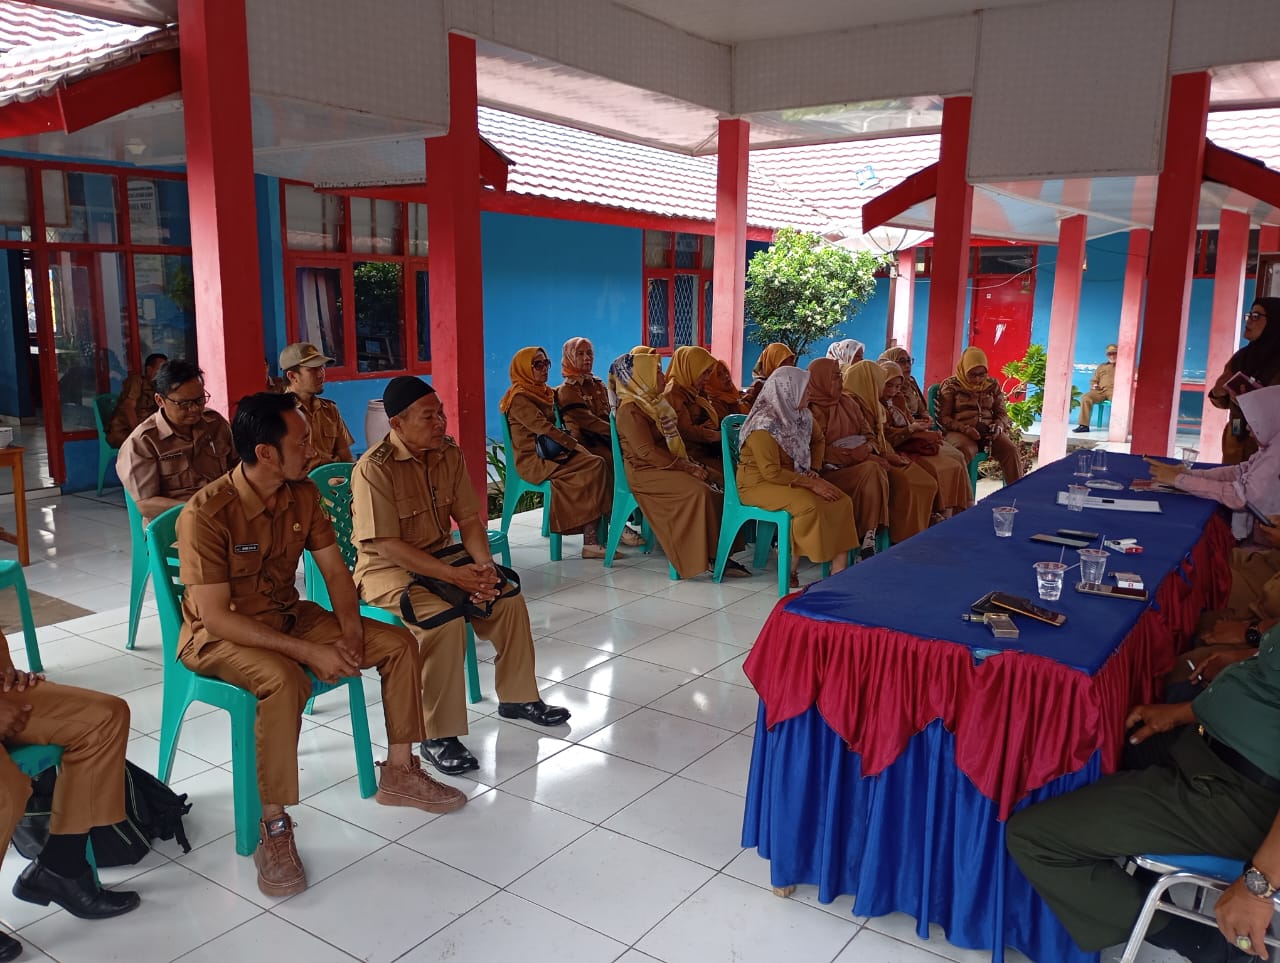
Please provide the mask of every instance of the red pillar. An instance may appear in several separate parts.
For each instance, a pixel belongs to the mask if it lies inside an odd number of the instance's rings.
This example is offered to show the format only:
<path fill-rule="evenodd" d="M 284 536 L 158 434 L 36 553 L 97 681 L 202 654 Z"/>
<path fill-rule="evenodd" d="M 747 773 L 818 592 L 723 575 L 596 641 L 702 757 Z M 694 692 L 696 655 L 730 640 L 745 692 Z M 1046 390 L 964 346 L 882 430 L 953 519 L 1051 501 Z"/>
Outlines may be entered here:
<path fill-rule="evenodd" d="M 1218 243 L 1206 372 L 1206 397 L 1201 424 L 1199 446 L 1201 461 L 1216 462 L 1221 460 L 1222 432 L 1227 423 L 1228 411 L 1212 406 L 1207 399 L 1207 392 L 1239 345 L 1240 339 L 1249 236 L 1251 225 L 1247 213 L 1224 208 L 1220 213 Z"/>
<path fill-rule="evenodd" d="M 891 280 L 887 340 L 910 351 L 913 331 L 914 290 L 916 261 L 914 247 L 896 253 L 896 270 Z"/>
<path fill-rule="evenodd" d="M 1079 214 L 1060 220 L 1057 259 L 1055 271 L 1047 352 L 1046 376 L 1039 447 L 1039 465 L 1045 465 L 1066 455 L 1076 332 L 1084 267 L 1087 217 Z"/>
<path fill-rule="evenodd" d="M 264 353 L 262 297 L 259 271 L 245 0 L 179 0 L 180 49 L 198 351 L 213 407 L 229 416 L 231 407 L 241 396 L 263 390 L 262 368 Z"/>
<path fill-rule="evenodd" d="M 726 363 L 736 384 L 741 384 L 744 340 L 744 295 L 746 279 L 746 246 L 749 155 L 749 122 L 742 119 L 721 119 L 718 128 L 717 179 L 711 353 Z"/>
<path fill-rule="evenodd" d="M 449 420 L 449 430 L 463 451 L 473 485 L 484 505 L 487 487 L 485 373 L 484 352 L 479 150 L 475 40 L 453 34 L 449 35 L 450 119 L 448 134 L 426 140 L 428 216 L 428 244 L 430 260 L 429 298 L 432 358 L 432 384 L 439 394 Z"/>
<path fill-rule="evenodd" d="M 1135 229 L 1130 232 L 1119 329 L 1117 340 L 1118 354 L 1114 389 L 1109 422 L 1109 441 L 1124 442 L 1128 440 L 1132 419 L 1137 350 L 1141 327 L 1143 305 L 1151 231 L 1147 229 Z"/>
<path fill-rule="evenodd" d="M 969 253 L 973 190 L 966 177 L 968 146 L 972 97 L 947 97 L 944 105 L 938 165 L 934 225 L 934 239 L 924 376 L 925 386 L 942 381 L 952 373 L 962 350 L 965 308 L 968 295 Z"/>
<path fill-rule="evenodd" d="M 1171 453 L 1176 427 L 1176 407 L 1182 376 L 1194 247 L 1203 170 L 1210 78 L 1207 72 L 1180 74 L 1171 78 L 1163 169 L 1159 177 L 1150 255 L 1149 278 L 1141 343 L 1141 377 L 1135 392 L 1132 452 L 1162 456 Z"/>

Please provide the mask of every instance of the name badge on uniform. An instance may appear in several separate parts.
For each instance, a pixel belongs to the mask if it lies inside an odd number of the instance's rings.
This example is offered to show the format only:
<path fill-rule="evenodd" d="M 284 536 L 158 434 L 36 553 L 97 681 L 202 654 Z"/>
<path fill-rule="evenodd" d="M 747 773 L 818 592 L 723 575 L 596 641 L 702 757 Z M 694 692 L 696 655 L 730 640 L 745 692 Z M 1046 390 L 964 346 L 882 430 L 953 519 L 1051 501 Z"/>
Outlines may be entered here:
<path fill-rule="evenodd" d="M 249 544 L 235 544 L 233 550 L 235 554 L 244 554 L 258 552 L 260 547 L 258 543 L 253 543 Z"/>

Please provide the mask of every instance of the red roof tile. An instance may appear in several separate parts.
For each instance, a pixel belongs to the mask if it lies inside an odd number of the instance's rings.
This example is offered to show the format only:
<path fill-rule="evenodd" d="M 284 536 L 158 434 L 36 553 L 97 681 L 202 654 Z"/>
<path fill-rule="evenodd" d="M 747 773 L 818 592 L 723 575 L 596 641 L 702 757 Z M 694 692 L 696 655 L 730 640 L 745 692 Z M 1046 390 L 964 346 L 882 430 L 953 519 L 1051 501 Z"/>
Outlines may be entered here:
<path fill-rule="evenodd" d="M 52 9 L 16 0 L 0 0 L 0 51 L 20 46 L 63 40 L 96 31 L 118 26 L 112 22 Z"/>

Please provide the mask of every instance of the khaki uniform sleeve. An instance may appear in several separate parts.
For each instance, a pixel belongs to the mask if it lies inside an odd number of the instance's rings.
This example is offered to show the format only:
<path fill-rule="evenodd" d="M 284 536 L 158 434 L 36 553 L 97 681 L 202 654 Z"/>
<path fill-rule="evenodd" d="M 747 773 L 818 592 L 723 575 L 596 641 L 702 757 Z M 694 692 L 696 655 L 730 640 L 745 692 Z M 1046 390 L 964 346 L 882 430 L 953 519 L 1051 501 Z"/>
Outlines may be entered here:
<path fill-rule="evenodd" d="M 937 422 L 944 430 L 967 433 L 969 426 L 958 420 L 955 413 L 956 405 L 956 389 L 954 384 L 949 380 L 942 384 L 936 396 Z"/>
<path fill-rule="evenodd" d="M 453 519 L 458 522 L 466 521 L 480 514 L 480 507 L 476 493 L 471 483 L 465 460 L 459 451 L 457 458 L 458 466 L 454 479 L 453 502 L 451 512 Z M 485 520 L 487 525 L 487 505 Z"/>
<path fill-rule="evenodd" d="M 117 473 L 123 485 L 137 503 L 160 495 L 160 477 L 158 461 L 144 435 L 136 431 L 128 436 L 119 451 L 117 458 Z"/>
<path fill-rule="evenodd" d="M 775 439 L 767 431 L 757 430 L 749 435 L 743 447 L 750 455 L 763 480 L 774 484 L 791 485 L 799 475 L 794 470 L 783 467 L 781 460 L 781 450 Z"/>
<path fill-rule="evenodd" d="M 230 564 L 231 548 L 229 531 L 214 515 L 188 507 L 183 509 L 179 515 L 176 527 L 180 566 L 180 578 L 184 585 L 212 585 L 230 582 Z"/>
<path fill-rule="evenodd" d="M 228 422 L 223 418 L 219 416 L 215 437 L 216 450 L 226 454 L 221 458 L 224 464 L 218 474 L 223 474 L 235 467 L 241 462 L 235 447 L 233 436 Z"/>
<path fill-rule="evenodd" d="M 350 462 L 354 461 L 352 454 L 351 447 L 354 442 L 354 438 L 341 415 L 335 412 L 338 424 L 338 430 L 335 448 L 335 456 L 339 461 Z"/>
<path fill-rule="evenodd" d="M 568 432 L 556 427 L 552 421 L 547 418 L 539 406 L 527 396 L 520 394 L 514 398 L 507 412 L 508 420 L 520 423 L 529 433 L 549 435 L 566 448 L 577 448 L 577 442 Z"/>
<path fill-rule="evenodd" d="M 565 428 L 581 441 L 586 434 L 607 438 L 610 433 L 608 417 L 602 417 L 592 408 L 591 401 L 580 385 L 565 384 L 556 389 L 557 402 Z"/>
<path fill-rule="evenodd" d="M 337 540 L 334 528 L 328 517 L 324 512 L 318 490 L 306 495 L 310 503 L 309 510 L 305 516 L 308 534 L 305 547 L 312 552 L 323 550 L 335 544 Z"/>
<path fill-rule="evenodd" d="M 702 409 L 683 391 L 671 391 L 666 394 L 666 398 L 676 412 L 678 432 L 685 441 L 717 446 L 720 442 L 720 431 L 695 423 L 695 414 Z"/>
<path fill-rule="evenodd" d="M 815 414 L 813 421 L 810 450 L 812 470 L 819 471 L 826 460 L 826 444 L 824 426 Z"/>
<path fill-rule="evenodd" d="M 354 466 L 351 479 L 352 495 L 352 539 L 355 544 L 378 538 L 402 538 L 399 512 L 396 501 L 394 485 L 386 466 L 370 463 L 366 457 Z"/>
<path fill-rule="evenodd" d="M 624 459 L 637 468 L 668 469 L 674 466 L 678 460 L 663 443 L 659 443 L 654 440 L 656 433 L 647 417 L 633 404 L 623 404 L 614 415 Z"/>

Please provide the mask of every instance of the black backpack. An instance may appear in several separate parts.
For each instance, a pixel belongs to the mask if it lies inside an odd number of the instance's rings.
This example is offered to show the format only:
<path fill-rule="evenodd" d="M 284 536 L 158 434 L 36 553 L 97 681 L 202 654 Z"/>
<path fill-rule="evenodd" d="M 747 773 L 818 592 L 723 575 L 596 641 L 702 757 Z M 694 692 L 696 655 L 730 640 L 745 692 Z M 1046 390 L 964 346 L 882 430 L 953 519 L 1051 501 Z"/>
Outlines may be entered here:
<path fill-rule="evenodd" d="M 94 827 L 90 832 L 95 864 L 101 868 L 136 864 L 148 853 L 153 839 L 169 840 L 175 838 L 186 854 L 191 848 L 183 829 L 182 818 L 190 809 L 186 794 L 178 795 L 153 775 L 126 760 L 125 777 L 125 819 L 115 825 Z M 57 769 L 50 768 L 33 779 L 33 792 L 27 803 L 26 810 L 13 835 L 13 843 L 21 855 L 34 860 L 42 850 L 50 834 L 50 817 Z"/>

